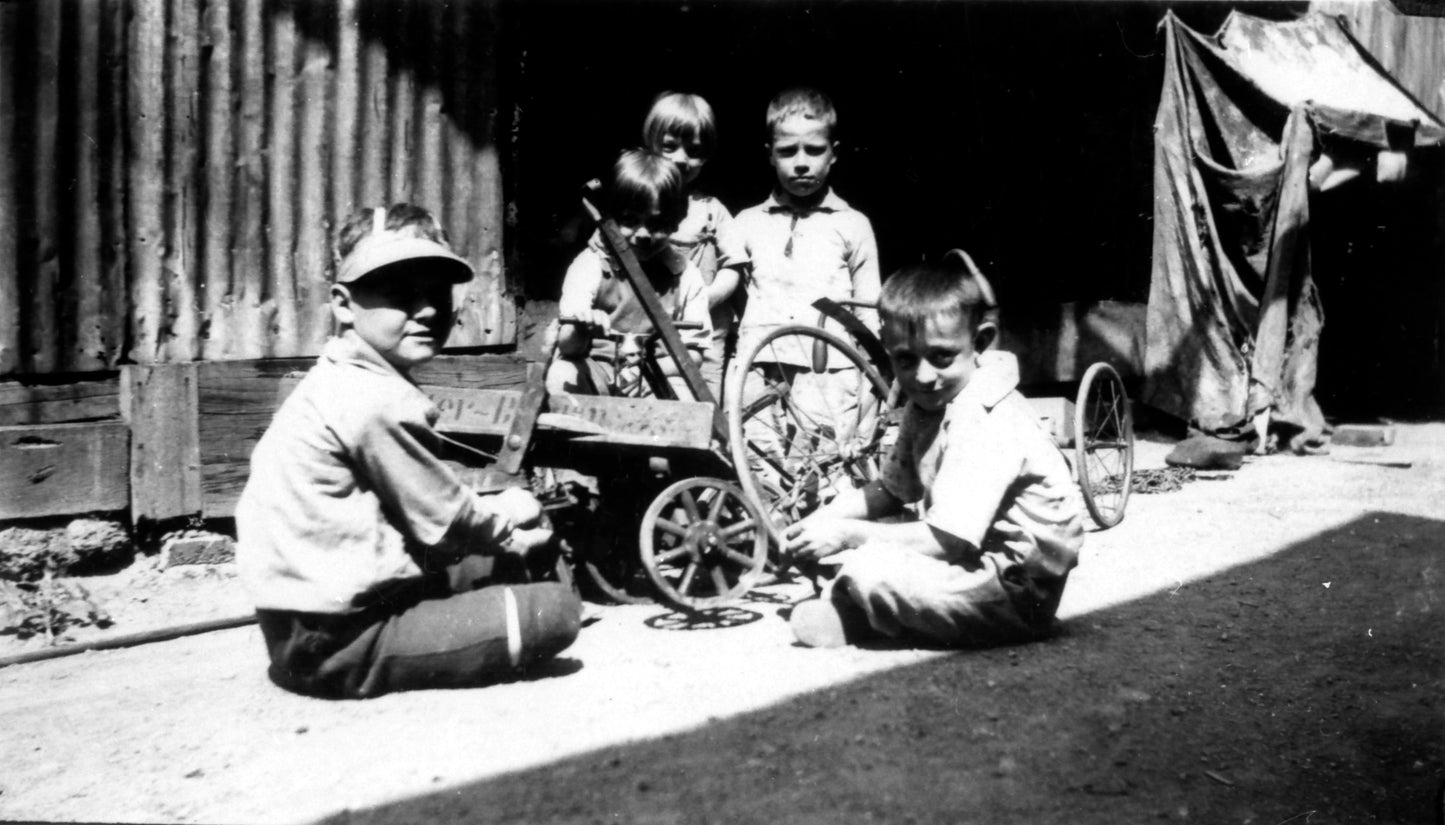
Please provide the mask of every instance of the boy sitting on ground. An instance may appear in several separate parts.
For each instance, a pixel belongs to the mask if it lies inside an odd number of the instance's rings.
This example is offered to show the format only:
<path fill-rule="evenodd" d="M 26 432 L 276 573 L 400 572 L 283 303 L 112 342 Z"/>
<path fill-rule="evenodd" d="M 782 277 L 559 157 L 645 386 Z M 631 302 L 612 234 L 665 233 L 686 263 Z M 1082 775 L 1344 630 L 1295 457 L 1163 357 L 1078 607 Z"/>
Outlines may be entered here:
<path fill-rule="evenodd" d="M 568 647 L 578 634 L 581 604 L 571 588 L 558 583 L 527 583 L 528 556 L 552 551 L 551 531 L 527 528 L 541 518 L 539 502 L 522 488 L 481 497 L 467 488 L 438 456 L 437 408 L 412 381 L 411 370 L 437 356 L 452 325 L 452 287 L 473 277 L 472 266 L 449 250 L 441 228 L 426 209 L 400 204 L 356 214 L 342 229 L 330 306 L 340 331 L 282 406 L 252 454 L 250 477 L 237 507 L 238 567 L 255 602 L 275 684 L 299 693 L 364 699 L 397 690 L 476 686 L 506 679 Z"/>
<path fill-rule="evenodd" d="M 1070 570 L 1075 566 L 1083 538 L 1082 505 L 1065 459 L 1019 392 L 1017 361 L 1012 354 L 988 351 L 997 336 L 986 285 L 969 273 L 960 256 L 950 255 L 942 263 L 917 265 L 892 275 L 883 285 L 879 308 L 883 341 L 908 400 L 896 442 L 875 482 L 842 492 L 826 506 L 786 529 L 788 551 L 801 561 L 838 565 L 838 574 L 821 598 L 798 604 L 789 620 L 797 640 L 807 646 L 836 646 L 879 637 L 949 647 L 1036 639 L 1050 630 Z M 885 522 L 912 502 L 921 502 L 921 521 Z"/>

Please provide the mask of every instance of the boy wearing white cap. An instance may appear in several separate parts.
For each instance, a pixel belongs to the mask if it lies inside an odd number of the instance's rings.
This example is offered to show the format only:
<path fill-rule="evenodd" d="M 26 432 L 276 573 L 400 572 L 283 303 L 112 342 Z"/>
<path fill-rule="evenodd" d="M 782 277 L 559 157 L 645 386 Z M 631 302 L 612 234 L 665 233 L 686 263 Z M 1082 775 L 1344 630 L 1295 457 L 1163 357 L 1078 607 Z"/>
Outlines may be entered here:
<path fill-rule="evenodd" d="M 551 547 L 551 532 L 533 528 L 542 513 L 536 498 L 521 488 L 481 497 L 465 486 L 438 456 L 437 408 L 410 378 L 410 370 L 438 355 L 452 324 L 452 286 L 472 278 L 472 266 L 452 252 L 437 221 L 423 208 L 400 204 L 356 214 L 342 229 L 338 246 L 340 262 L 330 304 L 340 332 L 326 343 L 317 363 L 290 395 L 251 455 L 251 476 L 237 506 L 238 567 L 253 598 L 271 661 L 270 677 L 283 688 L 310 695 L 363 698 L 406 689 L 477 686 L 502 680 L 566 648 L 578 635 L 581 605 L 574 591 L 559 583 L 526 583 L 526 556 Z"/>

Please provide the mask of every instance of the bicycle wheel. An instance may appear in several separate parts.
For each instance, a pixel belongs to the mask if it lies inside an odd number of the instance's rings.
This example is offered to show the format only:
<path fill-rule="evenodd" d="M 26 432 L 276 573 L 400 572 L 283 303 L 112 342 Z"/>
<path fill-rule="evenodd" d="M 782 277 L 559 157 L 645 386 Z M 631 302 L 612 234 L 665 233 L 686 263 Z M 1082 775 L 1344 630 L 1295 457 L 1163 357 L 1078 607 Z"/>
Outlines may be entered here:
<path fill-rule="evenodd" d="M 654 500 L 642 517 L 639 546 L 642 564 L 664 601 L 684 611 L 696 611 L 718 606 L 746 592 L 762 571 L 767 558 L 768 536 L 761 513 L 736 486 L 719 479 L 699 477 L 684 479 L 667 487 Z"/>
<path fill-rule="evenodd" d="M 1100 528 L 1112 527 L 1122 520 L 1130 492 L 1133 467 L 1134 439 L 1131 412 L 1122 380 L 1112 366 L 1102 362 L 1091 365 L 1084 375 L 1077 396 L 1074 425 L 1074 442 L 1078 480 L 1085 504 L 1092 518 Z"/>
<path fill-rule="evenodd" d="M 781 528 L 814 511 L 848 486 L 860 487 L 876 476 L 895 402 L 887 383 L 850 342 L 835 333 L 812 326 L 790 325 L 771 331 L 746 353 L 728 391 L 729 447 L 740 486 L 749 500 L 767 516 L 769 531 L 782 548 Z"/>

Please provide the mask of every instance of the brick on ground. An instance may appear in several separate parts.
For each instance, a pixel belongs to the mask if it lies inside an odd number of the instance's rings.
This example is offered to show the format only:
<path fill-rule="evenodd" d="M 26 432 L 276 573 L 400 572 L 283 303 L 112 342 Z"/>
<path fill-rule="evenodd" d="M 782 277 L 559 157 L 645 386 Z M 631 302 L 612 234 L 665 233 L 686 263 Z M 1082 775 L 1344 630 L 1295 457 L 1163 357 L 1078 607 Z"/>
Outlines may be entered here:
<path fill-rule="evenodd" d="M 160 552 L 162 569 L 183 565 L 221 564 L 234 561 L 234 542 L 232 538 L 223 534 L 187 532 L 166 537 L 162 542 Z"/>

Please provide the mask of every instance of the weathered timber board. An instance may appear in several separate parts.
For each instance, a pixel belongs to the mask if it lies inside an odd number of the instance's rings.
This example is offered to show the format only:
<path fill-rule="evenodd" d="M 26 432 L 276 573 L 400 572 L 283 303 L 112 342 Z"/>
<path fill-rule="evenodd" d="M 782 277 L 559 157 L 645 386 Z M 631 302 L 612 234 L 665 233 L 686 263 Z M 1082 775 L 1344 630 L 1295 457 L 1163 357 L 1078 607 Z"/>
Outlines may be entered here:
<path fill-rule="evenodd" d="M 0 426 L 0 519 L 22 518 L 122 510 L 128 505 L 129 427 L 122 421 L 110 421 L 32 426 Z"/>
<path fill-rule="evenodd" d="M 200 514 L 202 510 L 200 459 L 197 408 L 197 365 L 192 363 L 155 365 L 129 365 L 122 370 L 123 406 L 131 429 L 130 450 L 130 501 L 132 522 L 153 521 Z"/>
<path fill-rule="evenodd" d="M 661 448 L 706 449 L 710 446 L 713 406 L 699 402 L 590 396 L 554 395 L 548 398 L 547 413 L 538 421 L 538 436 L 544 438 L 564 436 L 578 442 Z M 426 387 L 442 412 L 437 427 L 444 432 L 500 436 L 506 435 L 521 403 L 522 392 L 503 390 L 459 390 L 451 388 Z M 574 430 L 559 415 L 576 419 L 583 424 Z M 590 434 L 578 433 L 584 428 L 604 431 Z"/>
<path fill-rule="evenodd" d="M 199 365 L 198 398 L 201 476 L 204 516 L 223 517 L 233 515 L 235 504 L 249 475 L 249 456 L 279 407 L 305 372 L 315 364 L 314 357 L 203 363 Z M 426 391 L 431 392 L 434 384 L 452 388 L 519 388 L 525 381 L 526 361 L 511 355 L 479 355 L 440 356 L 417 370 L 413 375 Z"/>
<path fill-rule="evenodd" d="M 117 419 L 121 417 L 119 400 L 120 392 L 119 379 L 114 377 L 97 380 L 89 380 L 60 384 L 37 384 L 14 381 L 0 382 L 0 426 L 60 423 L 80 421 Z"/>

